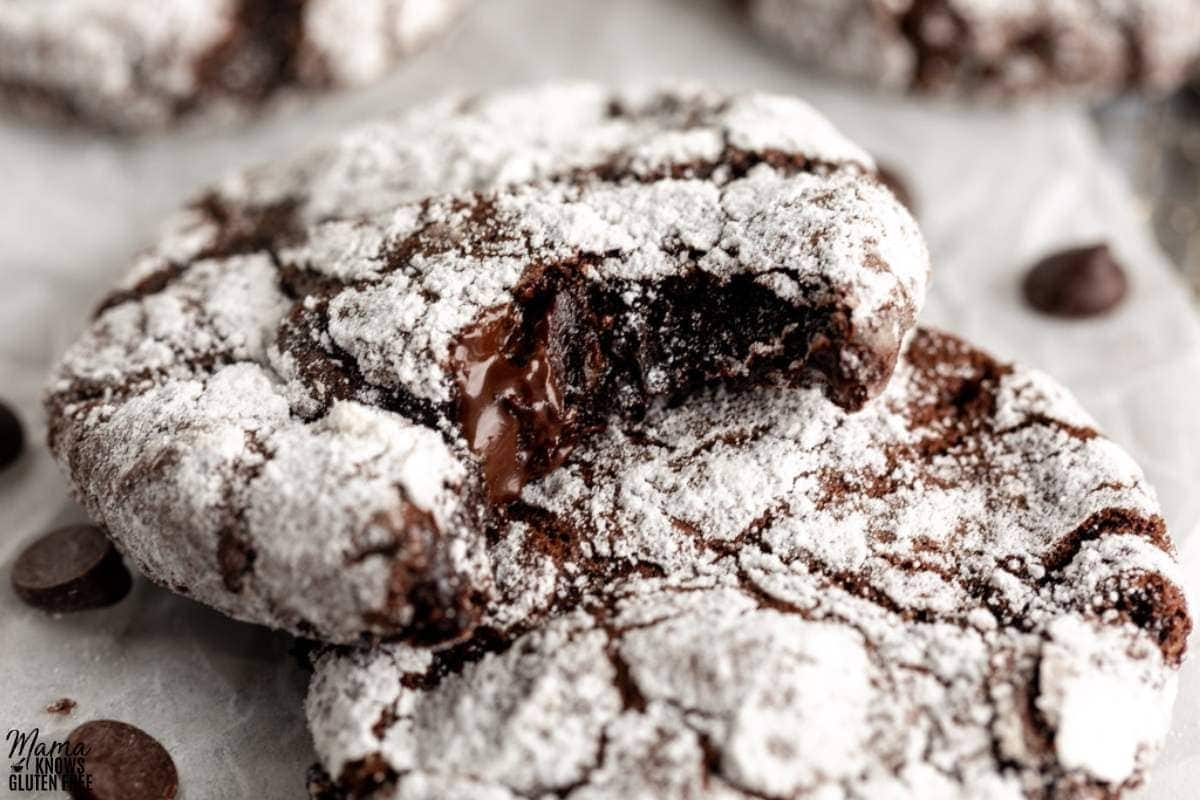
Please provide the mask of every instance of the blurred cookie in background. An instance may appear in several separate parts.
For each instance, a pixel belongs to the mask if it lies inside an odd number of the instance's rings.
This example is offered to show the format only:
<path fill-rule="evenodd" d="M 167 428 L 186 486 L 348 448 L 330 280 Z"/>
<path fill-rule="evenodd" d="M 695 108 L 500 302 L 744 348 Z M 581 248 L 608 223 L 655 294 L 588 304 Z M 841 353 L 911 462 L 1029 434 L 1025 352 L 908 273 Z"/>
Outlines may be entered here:
<path fill-rule="evenodd" d="M 932 94 L 1000 98 L 1050 94 L 1107 96 L 1140 89 L 1168 89 L 1184 80 L 1189 63 L 1200 53 L 1200 0 L 1115 0 L 1103 3 L 1087 0 L 1024 0 L 1003 3 L 992 0 L 740 0 L 756 28 L 809 63 L 841 75 L 864 80 L 892 89 Z"/>
<path fill-rule="evenodd" d="M 0 0 L 0 103 L 6 111 L 38 120 L 82 124 L 120 134 L 159 129 L 201 115 L 226 117 L 246 114 L 285 91 L 321 91 L 366 83 L 381 77 L 396 63 L 450 23 L 470 0 L 171 0 Z"/>

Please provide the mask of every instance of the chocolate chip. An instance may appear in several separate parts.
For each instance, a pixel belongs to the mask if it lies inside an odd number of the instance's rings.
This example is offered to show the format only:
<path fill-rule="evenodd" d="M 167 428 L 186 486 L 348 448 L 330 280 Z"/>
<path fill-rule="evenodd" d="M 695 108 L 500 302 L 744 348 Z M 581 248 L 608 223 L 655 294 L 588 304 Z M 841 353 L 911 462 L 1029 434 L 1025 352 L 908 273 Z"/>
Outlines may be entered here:
<path fill-rule="evenodd" d="M 87 748 L 82 764 L 88 786 L 72 786 L 71 795 L 74 800 L 169 800 L 175 797 L 178 786 L 178 775 L 172 758 L 160 743 L 137 727 L 111 719 L 87 722 L 76 729 L 68 736 L 68 744 L 71 749 L 80 744 Z"/>
<path fill-rule="evenodd" d="M 77 703 L 71 699 L 65 697 L 47 705 L 45 709 L 47 713 L 59 715 L 68 715 L 77 707 Z"/>
<path fill-rule="evenodd" d="M 891 165 L 878 164 L 876 173 L 879 181 L 891 191 L 899 202 L 907 208 L 914 216 L 917 212 L 917 207 L 914 196 L 907 182 Z"/>
<path fill-rule="evenodd" d="M 16 560 L 12 574 L 12 584 L 17 594 L 28 604 L 48 611 L 61 612 L 84 610 L 112 605 L 124 598 L 131 588 L 131 577 L 120 556 L 101 530 L 90 525 L 77 525 L 59 529 L 46 534 L 27 547 Z"/>
<path fill-rule="evenodd" d="M 0 401 L 0 469 L 7 467 L 18 459 L 24 447 L 24 435 L 22 426 L 19 419 L 11 408 Z"/>
<path fill-rule="evenodd" d="M 1116 262 L 1107 244 L 1068 249 L 1050 255 L 1035 264 L 1025 278 L 1023 289 L 1026 300 L 1034 308 L 1049 315 L 1078 318 L 1098 315 L 1115 307 L 1127 294 L 1128 282 L 1122 267 Z"/>

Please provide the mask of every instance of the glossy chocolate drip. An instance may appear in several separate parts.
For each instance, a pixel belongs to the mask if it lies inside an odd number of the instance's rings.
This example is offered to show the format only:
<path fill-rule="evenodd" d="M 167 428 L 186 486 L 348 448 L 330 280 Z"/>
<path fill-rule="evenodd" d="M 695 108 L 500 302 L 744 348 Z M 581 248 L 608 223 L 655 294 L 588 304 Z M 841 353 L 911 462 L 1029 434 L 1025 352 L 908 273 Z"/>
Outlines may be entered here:
<path fill-rule="evenodd" d="M 458 374 L 460 423 L 470 448 L 482 459 L 484 480 L 492 502 L 508 502 L 518 497 L 525 483 L 557 467 L 570 451 L 563 439 L 566 416 L 558 380 L 547 353 L 547 325 L 545 319 L 525 332 L 507 311 L 490 314 L 460 336 L 453 353 Z"/>

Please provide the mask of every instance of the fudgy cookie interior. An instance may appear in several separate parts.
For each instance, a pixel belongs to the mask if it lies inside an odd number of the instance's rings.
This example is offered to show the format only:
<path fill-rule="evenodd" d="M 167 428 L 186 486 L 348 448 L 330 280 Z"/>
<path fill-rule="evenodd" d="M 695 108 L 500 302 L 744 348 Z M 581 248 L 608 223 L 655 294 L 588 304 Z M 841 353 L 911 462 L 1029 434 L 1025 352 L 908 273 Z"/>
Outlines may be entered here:
<path fill-rule="evenodd" d="M 760 382 L 775 376 L 796 380 L 814 375 L 827 382 L 831 397 L 843 407 L 858 408 L 866 401 L 866 387 L 838 375 L 839 353 L 848 337 L 850 323 L 843 310 L 791 305 L 747 274 L 721 280 L 698 269 L 651 284 L 631 283 L 624 291 L 586 279 L 586 264 L 567 269 L 534 267 L 525 275 L 511 305 L 484 315 L 458 337 L 452 356 L 459 396 L 458 419 L 467 442 L 480 459 L 490 500 L 501 503 L 516 499 L 524 485 L 561 465 L 580 437 L 603 427 L 609 418 L 640 418 L 652 400 L 680 401 L 689 393 L 717 381 L 734 384 Z"/>

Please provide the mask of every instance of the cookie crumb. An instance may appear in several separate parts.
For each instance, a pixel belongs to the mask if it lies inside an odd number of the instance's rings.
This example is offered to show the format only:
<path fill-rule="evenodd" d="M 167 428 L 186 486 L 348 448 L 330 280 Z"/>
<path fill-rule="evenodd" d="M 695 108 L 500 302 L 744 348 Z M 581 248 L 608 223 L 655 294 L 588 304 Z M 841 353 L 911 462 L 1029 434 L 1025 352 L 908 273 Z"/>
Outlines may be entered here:
<path fill-rule="evenodd" d="M 71 714 L 78 704 L 73 700 L 67 697 L 63 697 L 49 704 L 45 707 L 45 711 L 50 714 L 61 715 L 67 715 Z"/>

